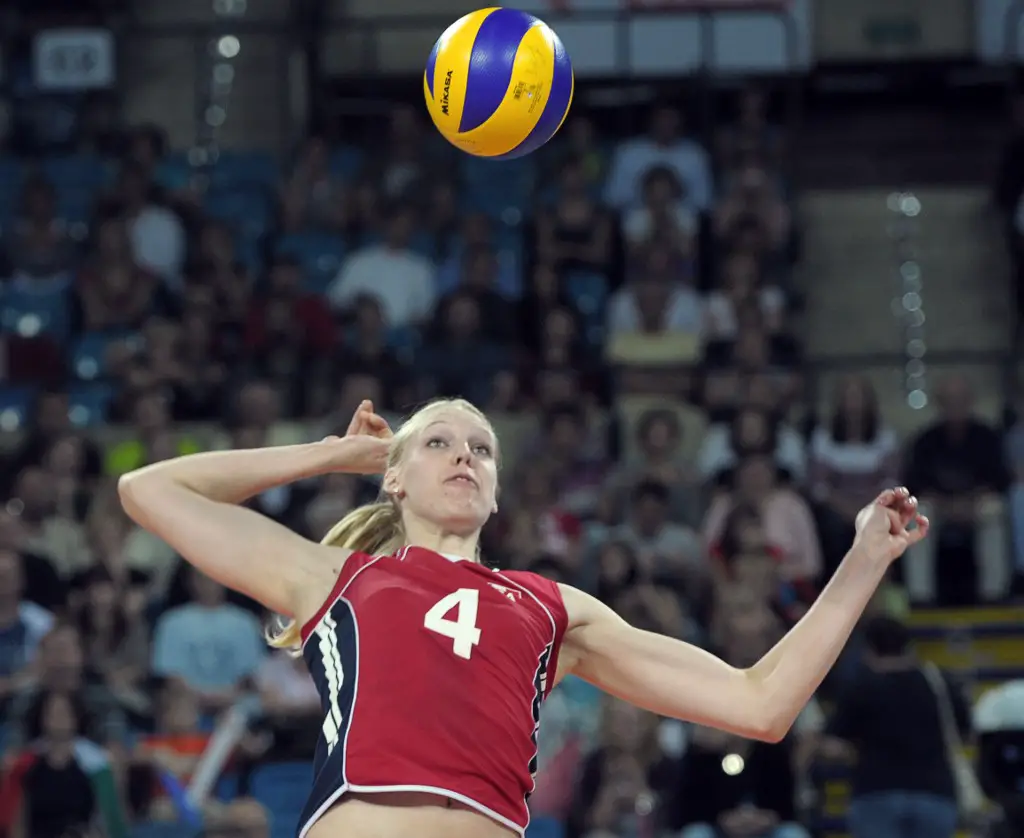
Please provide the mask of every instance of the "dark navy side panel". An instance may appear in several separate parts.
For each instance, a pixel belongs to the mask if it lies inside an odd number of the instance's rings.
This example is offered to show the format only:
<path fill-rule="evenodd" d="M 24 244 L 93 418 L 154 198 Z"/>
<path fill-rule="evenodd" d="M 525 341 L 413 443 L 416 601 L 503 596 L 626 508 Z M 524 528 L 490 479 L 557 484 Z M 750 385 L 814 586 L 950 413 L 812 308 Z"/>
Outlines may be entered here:
<path fill-rule="evenodd" d="M 358 633 L 352 609 L 344 599 L 339 599 L 323 617 L 304 646 L 303 655 L 320 697 L 324 721 L 314 754 L 314 776 L 312 789 L 299 821 L 299 835 L 313 817 L 323 814 L 321 808 L 338 797 L 338 793 L 346 784 L 346 760 L 345 745 L 355 700 L 358 665 Z"/>

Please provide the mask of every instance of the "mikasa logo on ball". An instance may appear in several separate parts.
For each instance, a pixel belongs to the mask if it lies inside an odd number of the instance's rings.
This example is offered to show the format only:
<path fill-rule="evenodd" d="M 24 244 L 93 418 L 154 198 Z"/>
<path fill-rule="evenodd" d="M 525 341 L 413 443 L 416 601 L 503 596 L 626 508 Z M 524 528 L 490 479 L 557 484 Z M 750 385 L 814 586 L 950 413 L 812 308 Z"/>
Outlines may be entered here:
<path fill-rule="evenodd" d="M 451 69 L 446 72 L 445 80 L 442 92 L 441 103 L 441 112 L 445 115 L 449 115 L 449 107 L 450 91 L 453 72 Z"/>

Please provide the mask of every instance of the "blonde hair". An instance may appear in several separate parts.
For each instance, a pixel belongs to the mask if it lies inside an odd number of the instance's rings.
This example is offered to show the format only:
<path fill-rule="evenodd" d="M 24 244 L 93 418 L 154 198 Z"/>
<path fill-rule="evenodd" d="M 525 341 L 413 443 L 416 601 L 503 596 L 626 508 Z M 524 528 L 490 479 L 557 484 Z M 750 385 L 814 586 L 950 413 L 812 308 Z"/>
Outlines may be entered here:
<path fill-rule="evenodd" d="M 321 540 L 322 545 L 339 547 L 370 555 L 391 555 L 406 544 L 401 510 L 396 500 L 382 491 L 381 496 L 376 502 L 355 508 L 342 518 Z M 387 466 L 391 468 L 400 463 L 409 440 L 431 421 L 431 417 L 442 409 L 451 408 L 467 411 L 493 431 L 491 424 L 483 412 L 466 400 L 441 398 L 428 403 L 409 416 L 399 427 L 395 433 L 390 447 Z M 267 632 L 267 641 L 270 646 L 298 653 L 301 649 L 301 628 L 295 619 L 288 620 L 278 617 Z"/>

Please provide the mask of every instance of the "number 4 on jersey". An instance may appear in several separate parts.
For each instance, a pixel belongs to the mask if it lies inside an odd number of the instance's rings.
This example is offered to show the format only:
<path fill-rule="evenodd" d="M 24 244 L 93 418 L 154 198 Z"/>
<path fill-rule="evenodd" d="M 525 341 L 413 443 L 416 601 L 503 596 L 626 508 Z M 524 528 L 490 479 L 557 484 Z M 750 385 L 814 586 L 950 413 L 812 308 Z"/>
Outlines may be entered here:
<path fill-rule="evenodd" d="M 471 656 L 473 647 L 480 643 L 481 632 L 476 624 L 479 601 L 479 590 L 462 588 L 450 593 L 431 607 L 424 617 L 424 625 L 427 629 L 453 640 L 453 651 L 455 655 L 468 660 Z M 455 619 L 449 619 L 447 615 L 454 609 L 458 609 Z"/>

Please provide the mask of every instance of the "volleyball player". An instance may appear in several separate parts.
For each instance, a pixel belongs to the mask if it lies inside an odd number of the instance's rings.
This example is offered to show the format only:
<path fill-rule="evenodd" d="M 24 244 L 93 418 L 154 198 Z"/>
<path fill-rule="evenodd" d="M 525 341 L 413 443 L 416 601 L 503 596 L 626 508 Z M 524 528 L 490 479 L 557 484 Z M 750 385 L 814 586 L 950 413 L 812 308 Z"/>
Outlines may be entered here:
<path fill-rule="evenodd" d="M 464 400 L 441 400 L 419 410 L 393 434 L 368 401 L 359 406 L 345 437 L 304 445 L 198 454 L 155 464 L 122 477 L 119 486 L 124 507 L 136 522 L 162 538 L 204 573 L 289 618 L 270 641 L 278 647 L 301 648 L 321 696 L 324 720 L 314 759 L 313 788 L 299 827 L 301 838 L 504 838 L 525 832 L 536 761 L 540 703 L 566 674 L 576 675 L 612 694 L 653 712 L 768 741 L 779 741 L 830 668 L 890 563 L 925 535 L 929 526 L 904 488 L 884 492 L 858 516 L 856 541 L 840 567 L 807 615 L 755 666 L 740 670 L 685 642 L 633 628 L 602 603 L 576 589 L 524 572 L 490 570 L 479 562 L 479 531 L 498 506 L 498 440 L 485 416 Z M 334 472 L 383 476 L 380 502 L 351 511 L 318 545 L 239 504 L 273 487 Z"/>

